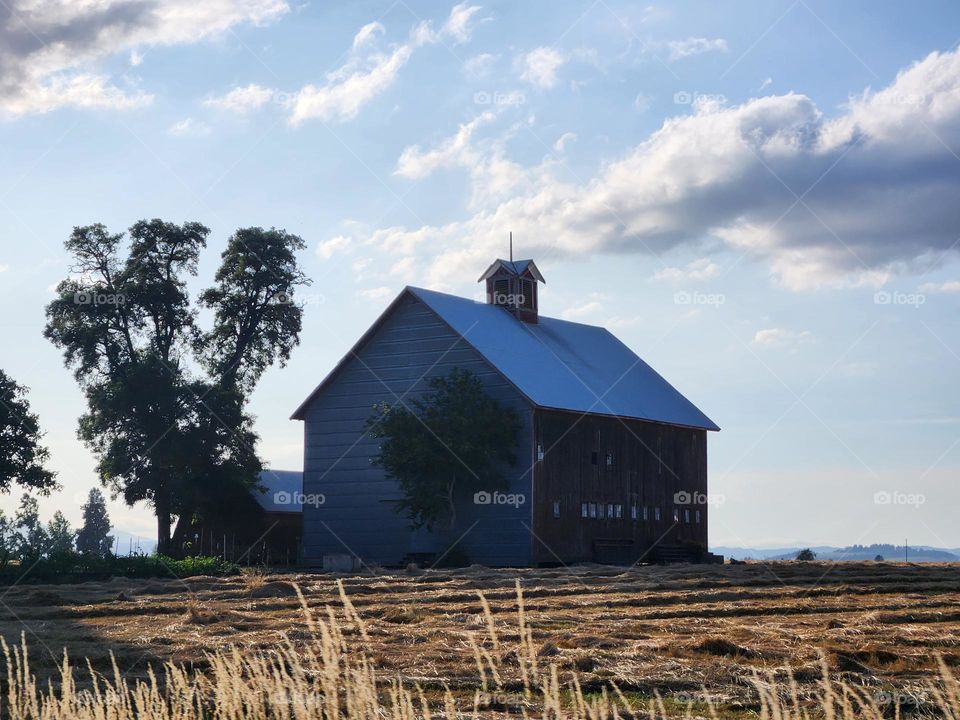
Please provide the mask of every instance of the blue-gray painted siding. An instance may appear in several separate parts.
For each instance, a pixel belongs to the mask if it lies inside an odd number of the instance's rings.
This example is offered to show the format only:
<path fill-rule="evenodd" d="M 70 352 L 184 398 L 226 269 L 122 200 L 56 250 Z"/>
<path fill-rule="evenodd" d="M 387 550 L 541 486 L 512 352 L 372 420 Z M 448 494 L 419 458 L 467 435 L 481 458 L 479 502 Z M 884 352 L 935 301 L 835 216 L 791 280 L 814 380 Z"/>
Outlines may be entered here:
<path fill-rule="evenodd" d="M 443 552 L 454 540 L 472 562 L 496 566 L 528 565 L 531 557 L 532 463 L 532 406 L 465 341 L 416 298 L 408 294 L 306 409 L 304 423 L 304 494 L 324 495 L 323 505 L 304 505 L 303 555 L 307 564 L 320 564 L 325 554 L 349 553 L 360 557 L 365 563 L 398 564 L 410 552 Z M 398 397 L 407 402 L 423 393 L 431 377 L 445 375 L 455 368 L 468 369 L 480 378 L 488 394 L 517 411 L 523 421 L 516 451 L 518 462 L 511 472 L 509 492 L 525 495 L 525 503 L 517 507 L 505 505 L 475 505 L 470 497 L 459 503 L 456 528 L 431 534 L 411 531 L 408 519 L 396 513 L 391 503 L 400 497 L 398 485 L 370 462 L 378 443 L 364 434 L 364 426 L 376 402 L 398 403 Z"/>

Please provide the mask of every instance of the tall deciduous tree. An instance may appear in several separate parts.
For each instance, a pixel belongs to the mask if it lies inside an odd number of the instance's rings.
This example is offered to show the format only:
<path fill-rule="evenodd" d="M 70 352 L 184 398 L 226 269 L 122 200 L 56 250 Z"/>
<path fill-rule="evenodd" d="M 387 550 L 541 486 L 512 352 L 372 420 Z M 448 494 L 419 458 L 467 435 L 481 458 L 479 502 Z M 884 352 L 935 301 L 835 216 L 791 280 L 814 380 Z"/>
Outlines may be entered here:
<path fill-rule="evenodd" d="M 113 545 L 113 538 L 110 534 L 111 525 L 103 493 L 97 488 L 92 488 L 89 493 L 87 501 L 82 507 L 83 524 L 76 537 L 76 548 L 79 553 L 103 557 L 109 554 Z"/>
<path fill-rule="evenodd" d="M 79 435 L 97 456 L 100 479 L 129 504 L 147 500 L 157 516 L 159 553 L 176 551 L 194 523 L 215 515 L 236 519 L 238 510 L 249 511 L 249 490 L 257 484 L 261 464 L 254 449 L 258 439 L 246 408 L 247 397 L 266 368 L 276 362 L 283 364 L 298 341 L 302 310 L 292 299 L 296 288 L 309 283 L 297 267 L 295 252 L 305 246 L 301 239 L 282 230 L 240 229 L 229 240 L 213 285 L 201 294 L 199 306 L 191 306 L 186 281 L 196 274 L 199 257 L 210 231 L 200 223 L 177 224 L 145 219 L 129 228 L 129 242 L 98 224 L 75 228 L 65 246 L 75 259 L 71 276 L 58 285 L 58 298 L 48 306 L 45 335 L 64 351 L 65 360 L 86 392 L 87 412 L 80 420 Z M 198 325 L 199 307 L 212 310 L 212 327 L 205 330 Z"/>
<path fill-rule="evenodd" d="M 57 510 L 50 521 L 48 521 L 46 530 L 48 542 L 48 553 L 50 556 L 59 555 L 70 553 L 74 550 L 74 544 L 76 533 L 72 528 L 69 522 L 60 510 Z"/>
<path fill-rule="evenodd" d="M 22 562 L 29 562 L 40 558 L 48 549 L 49 541 L 47 533 L 40 519 L 38 501 L 29 494 L 24 493 L 21 498 L 20 505 L 15 517 L 15 529 L 18 534 L 16 538 L 17 550 L 17 555 Z"/>
<path fill-rule="evenodd" d="M 0 492 L 9 491 L 11 484 L 16 483 L 24 487 L 34 489 L 45 494 L 56 487 L 55 473 L 43 467 L 49 456 L 48 450 L 41 444 L 42 435 L 37 416 L 31 412 L 26 396 L 26 389 L 15 382 L 0 369 Z"/>
<path fill-rule="evenodd" d="M 367 434 L 382 441 L 373 462 L 399 483 L 403 496 L 396 509 L 409 517 L 414 527 L 432 527 L 444 519 L 451 528 L 456 524 L 456 499 L 470 493 L 505 489 L 505 467 L 514 464 L 520 421 L 516 412 L 486 395 L 479 379 L 468 371 L 455 368 L 449 375 L 431 379 L 428 393 L 406 405 L 378 404 L 367 422 Z"/>

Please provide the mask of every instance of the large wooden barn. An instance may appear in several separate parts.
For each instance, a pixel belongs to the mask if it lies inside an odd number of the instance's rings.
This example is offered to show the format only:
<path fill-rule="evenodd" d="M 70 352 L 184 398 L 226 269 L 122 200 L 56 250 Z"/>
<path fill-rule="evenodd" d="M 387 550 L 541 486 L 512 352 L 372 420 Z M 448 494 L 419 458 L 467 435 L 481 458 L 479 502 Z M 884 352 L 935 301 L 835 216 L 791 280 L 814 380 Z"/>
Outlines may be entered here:
<path fill-rule="evenodd" d="M 619 562 L 682 560 L 708 561 L 707 432 L 720 428 L 605 328 L 539 316 L 537 288 L 543 278 L 533 261 L 495 261 L 480 279 L 487 287 L 487 303 L 414 287 L 406 287 L 292 416 L 304 422 L 304 493 L 324 500 L 304 507 L 302 558 L 309 564 L 342 564 L 345 556 L 366 564 L 397 565 L 412 559 L 429 562 L 449 551 L 470 562 L 498 566 L 546 565 L 582 561 Z M 517 465 L 509 470 L 510 491 L 457 498 L 457 526 L 447 530 L 411 530 L 408 519 L 394 510 L 400 487 L 371 462 L 379 444 L 365 434 L 365 423 L 377 402 L 404 403 L 426 390 L 428 380 L 456 368 L 467 369 L 480 378 L 487 393 L 521 415 Z"/>

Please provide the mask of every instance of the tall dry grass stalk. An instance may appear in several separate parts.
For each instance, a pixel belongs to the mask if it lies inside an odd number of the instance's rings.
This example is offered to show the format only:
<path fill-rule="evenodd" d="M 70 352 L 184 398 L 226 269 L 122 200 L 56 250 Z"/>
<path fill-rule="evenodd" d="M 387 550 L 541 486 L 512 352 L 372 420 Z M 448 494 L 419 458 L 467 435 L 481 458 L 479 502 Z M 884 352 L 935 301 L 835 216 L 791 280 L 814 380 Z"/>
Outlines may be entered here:
<path fill-rule="evenodd" d="M 114 660 L 110 673 L 98 673 L 89 663 L 79 671 L 64 653 L 58 682 L 41 686 L 30 669 L 27 641 L 13 647 L 2 641 L 6 670 L 6 694 L 0 700 L 0 716 L 14 720 L 251 720 L 424 720 L 484 717 L 506 713 L 525 718 L 585 720 L 615 720 L 640 717 L 694 717 L 693 707 L 666 702 L 658 695 L 647 702 L 629 698 L 615 685 L 587 694 L 576 675 L 563 671 L 555 664 L 544 667 L 526 613 L 522 590 L 517 582 L 517 625 L 498 628 L 487 600 L 479 594 L 486 634 L 467 633 L 478 675 L 473 691 L 453 691 L 443 682 L 429 688 L 380 675 L 367 654 L 371 630 L 339 585 L 342 607 L 315 612 L 296 586 L 311 639 L 303 644 L 287 639 L 270 651 L 252 653 L 236 648 L 208 654 L 209 668 L 193 671 L 169 662 L 143 680 L 128 681 Z M 899 707 L 883 706 L 865 689 L 830 681 L 825 663 L 822 683 L 813 695 L 801 693 L 793 679 L 779 684 L 757 676 L 754 681 L 759 700 L 761 720 L 845 720 L 899 717 Z M 932 702 L 923 712 L 960 720 L 960 681 L 941 661 L 939 677 L 929 685 Z M 719 718 L 718 708 L 708 700 L 694 714 Z M 506 653 L 504 637 L 515 634 L 518 639 Z M 78 687 L 77 676 L 84 678 L 84 687 Z"/>

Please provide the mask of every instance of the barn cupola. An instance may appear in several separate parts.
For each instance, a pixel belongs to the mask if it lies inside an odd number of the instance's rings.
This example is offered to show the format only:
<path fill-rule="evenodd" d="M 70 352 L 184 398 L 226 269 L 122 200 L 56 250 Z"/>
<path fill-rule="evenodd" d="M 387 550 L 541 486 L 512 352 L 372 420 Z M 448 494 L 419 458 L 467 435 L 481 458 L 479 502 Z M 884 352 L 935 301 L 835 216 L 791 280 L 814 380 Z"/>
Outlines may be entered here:
<path fill-rule="evenodd" d="M 522 321 L 530 323 L 538 323 L 538 283 L 545 283 L 544 278 L 532 260 L 510 260 L 496 259 L 477 281 L 486 281 L 486 294 L 488 304 L 502 306 Z"/>

